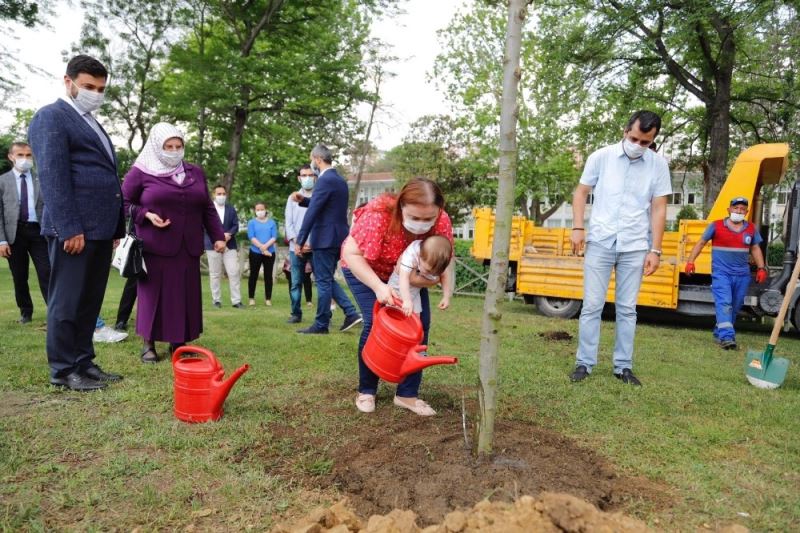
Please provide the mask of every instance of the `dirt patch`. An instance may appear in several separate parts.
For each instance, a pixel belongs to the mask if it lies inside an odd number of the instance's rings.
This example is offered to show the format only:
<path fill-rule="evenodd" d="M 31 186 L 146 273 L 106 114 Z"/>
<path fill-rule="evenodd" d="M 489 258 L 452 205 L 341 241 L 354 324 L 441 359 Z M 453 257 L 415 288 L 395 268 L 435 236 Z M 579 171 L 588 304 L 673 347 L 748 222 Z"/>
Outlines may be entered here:
<path fill-rule="evenodd" d="M 482 501 L 470 509 L 454 511 L 446 515 L 441 523 L 428 526 L 423 530 L 418 526 L 416 513 L 405 510 L 394 510 L 385 515 L 372 515 L 367 522 L 352 512 L 344 500 L 328 508 L 317 509 L 291 525 L 280 525 L 273 528 L 272 533 L 290 533 L 329 532 L 344 533 L 359 531 L 366 533 L 454 533 L 465 531 L 510 532 L 534 531 L 547 533 L 600 531 L 615 532 L 647 532 L 651 531 L 644 523 L 617 513 L 611 514 L 597 510 L 594 506 L 571 495 L 544 492 L 538 499 L 528 496 L 521 497 L 513 503 Z"/>
<path fill-rule="evenodd" d="M 336 487 L 349 501 L 359 515 L 387 514 L 394 509 L 407 509 L 416 512 L 416 522 L 423 527 L 441 522 L 447 514 L 457 509 L 467 508 L 484 499 L 510 503 L 524 495 L 539 495 L 542 491 L 568 493 L 587 501 L 606 511 L 624 509 L 629 502 L 646 503 L 648 507 L 658 509 L 670 507 L 674 502 L 667 488 L 644 479 L 620 477 L 602 457 L 559 434 L 525 422 L 501 421 L 496 424 L 495 456 L 488 460 L 476 460 L 471 453 L 472 443 L 466 444 L 462 423 L 461 401 L 441 395 L 432 402 L 440 413 L 436 417 L 424 418 L 391 406 L 391 397 L 379 396 L 377 412 L 372 415 L 357 415 L 350 401 L 329 403 L 325 413 L 315 412 L 313 416 L 324 416 L 346 421 L 336 436 L 328 434 L 323 439 L 302 429 L 310 426 L 302 422 L 293 428 L 284 424 L 271 427 L 272 439 L 291 440 L 297 453 L 291 464 L 283 463 L 283 474 L 289 468 L 294 479 L 311 488 Z M 303 458 L 303 450 L 319 450 L 327 445 L 328 449 L 322 461 L 318 456 Z M 286 413 L 290 420 L 313 415 L 294 412 Z M 467 427 L 468 441 L 474 428 Z M 474 406 L 468 406 L 468 412 L 475 412 Z"/>
<path fill-rule="evenodd" d="M 537 334 L 542 338 L 549 341 L 569 341 L 573 340 L 573 336 L 565 331 L 548 331 Z"/>

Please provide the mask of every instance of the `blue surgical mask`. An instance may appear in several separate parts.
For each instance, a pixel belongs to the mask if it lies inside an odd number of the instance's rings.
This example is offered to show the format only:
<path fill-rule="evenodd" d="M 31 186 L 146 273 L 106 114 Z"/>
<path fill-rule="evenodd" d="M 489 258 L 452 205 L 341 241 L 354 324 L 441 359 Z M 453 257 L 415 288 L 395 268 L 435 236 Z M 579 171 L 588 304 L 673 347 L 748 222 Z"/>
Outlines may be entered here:
<path fill-rule="evenodd" d="M 301 187 L 305 190 L 309 190 L 313 189 L 315 182 L 315 180 L 313 176 L 302 176 L 301 179 Z"/>

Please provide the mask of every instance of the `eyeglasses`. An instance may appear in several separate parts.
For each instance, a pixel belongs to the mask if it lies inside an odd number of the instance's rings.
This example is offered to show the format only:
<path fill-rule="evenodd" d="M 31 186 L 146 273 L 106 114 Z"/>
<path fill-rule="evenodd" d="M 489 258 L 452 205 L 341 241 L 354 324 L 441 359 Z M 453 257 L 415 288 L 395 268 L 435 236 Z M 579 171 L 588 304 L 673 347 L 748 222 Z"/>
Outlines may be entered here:
<path fill-rule="evenodd" d="M 304 177 L 314 177 L 314 174 L 299 174 L 299 177 L 303 178 Z"/>

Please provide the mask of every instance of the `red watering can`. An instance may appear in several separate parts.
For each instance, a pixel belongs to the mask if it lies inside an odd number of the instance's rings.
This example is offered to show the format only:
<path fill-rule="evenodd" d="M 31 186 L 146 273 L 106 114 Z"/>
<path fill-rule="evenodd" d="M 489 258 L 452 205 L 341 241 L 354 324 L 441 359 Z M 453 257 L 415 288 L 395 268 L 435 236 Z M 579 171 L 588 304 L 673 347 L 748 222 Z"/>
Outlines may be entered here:
<path fill-rule="evenodd" d="M 223 381 L 224 370 L 217 359 L 211 351 L 197 346 L 182 346 L 175 351 L 172 358 L 174 377 L 174 395 L 175 399 L 174 414 L 178 419 L 188 422 L 205 422 L 211 420 L 216 421 L 222 416 L 224 402 L 233 385 L 249 368 L 248 363 L 236 370 L 227 380 Z M 190 357 L 180 357 L 184 354 L 194 354 Z M 200 355 L 205 357 L 196 357 Z"/>
<path fill-rule="evenodd" d="M 369 368 L 383 380 L 394 383 L 400 383 L 407 375 L 415 373 L 429 366 L 441 364 L 455 364 L 459 360 L 454 357 L 425 357 L 420 355 L 427 347 L 419 344 L 424 337 L 422 325 L 419 316 L 413 313 L 407 316 L 396 306 L 381 306 L 376 299 L 373 310 L 373 321 L 369 336 L 362 352 L 362 359 Z"/>

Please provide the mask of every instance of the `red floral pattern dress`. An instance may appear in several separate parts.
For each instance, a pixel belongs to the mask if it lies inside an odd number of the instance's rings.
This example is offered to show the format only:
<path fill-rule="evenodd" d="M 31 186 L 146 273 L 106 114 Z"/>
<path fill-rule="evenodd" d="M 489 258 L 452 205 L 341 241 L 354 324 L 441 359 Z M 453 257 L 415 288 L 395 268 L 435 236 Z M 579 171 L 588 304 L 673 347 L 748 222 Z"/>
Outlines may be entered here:
<path fill-rule="evenodd" d="M 354 212 L 354 221 L 350 231 L 350 237 L 354 239 L 368 264 L 382 281 L 387 282 L 393 271 L 398 259 L 408 245 L 415 240 L 420 240 L 432 235 L 439 235 L 447 238 L 453 245 L 453 231 L 451 222 L 447 213 L 442 210 L 434 226 L 428 233 L 421 235 L 408 235 L 402 230 L 398 233 L 389 233 L 388 229 L 391 221 L 391 213 L 396 201 L 396 196 L 385 194 L 376 198 Z M 342 259 L 341 266 L 347 268 L 346 262 Z"/>

